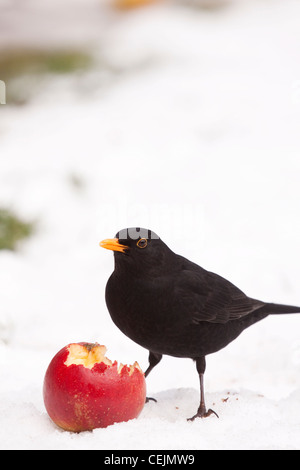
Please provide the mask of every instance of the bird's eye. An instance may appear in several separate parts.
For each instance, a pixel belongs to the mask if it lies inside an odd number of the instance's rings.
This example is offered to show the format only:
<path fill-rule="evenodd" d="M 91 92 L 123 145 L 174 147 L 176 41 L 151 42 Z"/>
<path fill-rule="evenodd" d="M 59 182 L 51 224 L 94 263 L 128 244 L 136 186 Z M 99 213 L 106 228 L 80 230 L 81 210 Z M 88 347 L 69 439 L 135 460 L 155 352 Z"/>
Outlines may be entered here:
<path fill-rule="evenodd" d="M 142 238 L 138 240 L 137 245 L 140 248 L 145 248 L 147 245 L 147 240 L 146 238 Z"/>

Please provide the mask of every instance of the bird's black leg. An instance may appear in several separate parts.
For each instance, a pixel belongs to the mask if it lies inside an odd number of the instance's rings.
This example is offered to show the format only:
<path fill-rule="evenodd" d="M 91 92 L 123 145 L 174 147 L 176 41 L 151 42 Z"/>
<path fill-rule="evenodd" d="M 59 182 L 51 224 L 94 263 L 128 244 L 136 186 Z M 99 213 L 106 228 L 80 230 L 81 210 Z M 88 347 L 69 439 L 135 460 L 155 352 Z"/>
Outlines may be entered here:
<path fill-rule="evenodd" d="M 192 421 L 197 417 L 204 418 L 210 416 L 211 414 L 215 414 L 218 417 L 217 413 L 211 409 L 210 408 L 207 412 L 206 408 L 204 394 L 204 374 L 206 366 L 205 356 L 196 359 L 196 367 L 199 375 L 200 383 L 200 405 L 198 409 L 196 414 L 192 417 L 187 420 Z"/>
<path fill-rule="evenodd" d="M 162 355 L 160 354 L 154 353 L 150 351 L 149 352 L 149 365 L 146 371 L 145 372 L 145 377 L 147 377 L 153 368 L 159 363 L 162 358 Z"/>
<path fill-rule="evenodd" d="M 149 352 L 149 365 L 146 371 L 145 372 L 145 378 L 146 378 L 154 367 L 159 363 L 162 358 L 162 355 L 160 354 L 154 353 L 150 351 Z M 146 397 L 146 403 L 150 401 L 151 400 L 156 402 L 157 400 L 153 398 L 149 397 Z"/>

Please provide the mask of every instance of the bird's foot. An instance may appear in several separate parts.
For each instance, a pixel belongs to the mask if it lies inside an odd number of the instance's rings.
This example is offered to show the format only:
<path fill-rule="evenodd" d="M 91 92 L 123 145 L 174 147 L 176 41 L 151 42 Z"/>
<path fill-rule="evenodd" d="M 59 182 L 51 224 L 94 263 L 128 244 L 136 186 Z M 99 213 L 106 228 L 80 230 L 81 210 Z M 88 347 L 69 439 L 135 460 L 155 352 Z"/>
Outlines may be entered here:
<path fill-rule="evenodd" d="M 152 401 L 156 402 L 158 401 L 154 398 L 150 397 L 146 397 L 145 403 L 149 403 L 147 402 Z"/>
<path fill-rule="evenodd" d="M 207 412 L 205 407 L 199 407 L 199 408 L 196 414 L 192 417 L 187 419 L 189 421 L 194 421 L 196 417 L 197 418 L 206 418 L 213 414 L 218 418 L 220 417 L 218 415 L 214 410 L 210 409 L 209 408 Z"/>

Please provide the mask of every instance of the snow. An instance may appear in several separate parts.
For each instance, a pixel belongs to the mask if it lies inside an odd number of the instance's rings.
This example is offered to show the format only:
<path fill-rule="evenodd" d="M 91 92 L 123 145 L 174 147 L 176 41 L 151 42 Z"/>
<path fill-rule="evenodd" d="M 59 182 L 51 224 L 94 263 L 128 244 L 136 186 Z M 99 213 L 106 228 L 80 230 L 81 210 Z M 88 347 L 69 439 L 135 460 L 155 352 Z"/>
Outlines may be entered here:
<path fill-rule="evenodd" d="M 113 268 L 112 253 L 99 248 L 98 242 L 127 226 L 150 227 L 175 251 L 232 281 L 249 295 L 267 301 L 299 305 L 300 173 L 299 145 L 300 93 L 299 26 L 300 4 L 292 0 L 231 1 L 227 7 L 211 11 L 185 7 L 179 2 L 161 2 L 124 14 L 110 11 L 108 5 L 85 0 L 87 11 L 97 10 L 102 28 L 88 27 L 88 13 L 83 18 L 79 38 L 75 28 L 69 27 L 66 42 L 93 41 L 93 51 L 111 67 L 106 70 L 98 69 L 81 77 L 59 78 L 38 92 L 31 103 L 18 109 L 6 106 L 0 107 L 0 206 L 10 207 L 23 217 L 37 222 L 36 234 L 15 252 L 0 251 L 0 371 L 0 447 L 6 449 L 300 449 L 300 316 L 273 316 L 253 326 L 225 349 L 207 358 L 205 381 L 207 407 L 213 408 L 220 416 L 192 422 L 185 420 L 197 411 L 199 395 L 197 374 L 192 360 L 165 357 L 147 379 L 148 395 L 158 400 L 146 404 L 138 419 L 85 433 L 73 434 L 60 430 L 48 418 L 42 399 L 43 378 L 49 362 L 60 348 L 74 341 L 96 341 L 107 346 L 109 359 L 132 364 L 136 359 L 145 370 L 149 353 L 124 336 L 111 321 L 104 300 L 105 284 Z M 83 3 L 77 0 L 72 11 L 74 17 L 81 12 Z M 59 17 L 60 1 L 53 3 L 51 11 Z M 32 42 L 31 29 L 23 38 L 20 30 L 20 40 Z M 36 3 L 31 0 L 28 8 L 36 8 Z"/>

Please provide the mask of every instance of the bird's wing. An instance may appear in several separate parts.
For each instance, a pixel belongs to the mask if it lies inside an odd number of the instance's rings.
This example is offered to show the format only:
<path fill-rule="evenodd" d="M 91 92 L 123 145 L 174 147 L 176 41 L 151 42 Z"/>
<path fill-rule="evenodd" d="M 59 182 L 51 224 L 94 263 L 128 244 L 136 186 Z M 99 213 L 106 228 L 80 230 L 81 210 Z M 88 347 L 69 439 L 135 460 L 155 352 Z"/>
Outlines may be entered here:
<path fill-rule="evenodd" d="M 174 287 L 176 296 L 175 294 L 174 298 L 177 304 L 173 306 L 179 313 L 180 309 L 186 314 L 186 320 L 194 324 L 204 321 L 215 323 L 225 323 L 231 320 L 235 320 L 247 315 L 256 310 L 264 305 L 264 303 L 248 297 L 239 289 L 227 280 L 216 274 L 207 271 L 194 264 L 186 269 L 181 270 Z"/>

